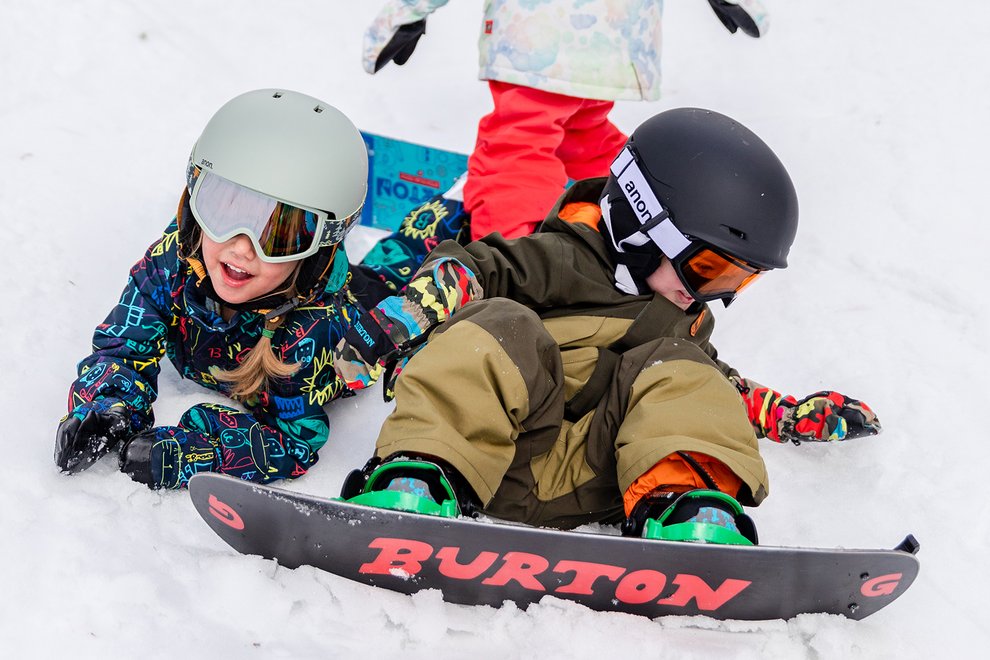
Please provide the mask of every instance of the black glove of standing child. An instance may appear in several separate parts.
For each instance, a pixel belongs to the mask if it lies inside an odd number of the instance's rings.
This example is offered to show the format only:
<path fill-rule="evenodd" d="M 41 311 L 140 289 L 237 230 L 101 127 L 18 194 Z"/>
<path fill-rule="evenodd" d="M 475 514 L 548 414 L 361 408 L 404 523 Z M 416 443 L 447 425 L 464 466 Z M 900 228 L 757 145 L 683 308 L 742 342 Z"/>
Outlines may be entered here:
<path fill-rule="evenodd" d="M 374 71 L 376 73 L 390 61 L 394 61 L 398 65 L 404 65 L 412 54 L 420 37 L 425 34 L 426 18 L 412 23 L 400 26 L 390 40 L 384 47 L 376 59 Z"/>
<path fill-rule="evenodd" d="M 754 0 L 707 0 L 718 18 L 726 28 L 733 34 L 739 29 L 749 36 L 757 39 L 766 32 L 769 24 L 768 15 L 762 5 Z"/>

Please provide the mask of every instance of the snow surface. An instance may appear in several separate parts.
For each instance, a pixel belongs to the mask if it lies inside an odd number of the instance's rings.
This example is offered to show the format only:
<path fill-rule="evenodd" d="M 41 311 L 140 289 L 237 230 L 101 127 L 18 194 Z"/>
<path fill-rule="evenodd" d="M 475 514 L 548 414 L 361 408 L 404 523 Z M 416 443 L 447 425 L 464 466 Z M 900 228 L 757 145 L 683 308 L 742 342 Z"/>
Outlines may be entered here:
<path fill-rule="evenodd" d="M 54 433 L 77 360 L 87 353 L 92 329 L 115 303 L 128 270 L 173 214 L 190 147 L 210 115 L 227 99 L 250 89 L 273 86 L 294 89 L 331 101 L 367 130 L 464 151 L 471 149 L 477 119 L 491 107 L 486 86 L 475 79 L 475 43 L 482 0 L 453 2 L 430 19 L 430 31 L 409 63 L 368 77 L 360 67 L 360 38 L 379 2 L 292 0 L 201 3 L 190 0 L 4 0 L 0 5 L 0 338 L 3 466 L 0 476 L 0 633 L 3 657 L 312 658 L 358 653 L 428 657 L 926 658 L 979 656 L 990 640 L 986 602 L 990 507 L 986 504 L 988 323 L 984 272 L 989 237 L 983 212 L 990 109 L 990 6 L 977 0 L 770 1 L 774 27 L 761 42 L 724 32 L 704 2 L 667 2 L 664 97 L 659 103 L 619 103 L 612 117 L 627 131 L 660 109 L 691 105 L 717 109 L 741 120 L 773 145 L 799 188 L 803 222 L 786 271 L 766 277 L 720 316 L 715 340 L 723 356 L 746 375 L 796 395 L 828 387 L 866 399 L 886 426 L 882 436 L 832 446 L 764 444 L 774 494 L 753 513 L 765 544 L 890 548 L 910 531 L 922 542 L 920 579 L 902 599 L 862 623 L 825 615 L 755 623 L 600 614 L 550 597 L 526 611 L 448 605 L 431 592 L 412 597 L 371 589 L 310 569 L 291 570 L 231 551 L 198 519 L 185 492 L 153 493 L 119 474 L 109 459 L 77 477 L 60 476 L 51 460 Z M 375 427 L 388 412 L 377 390 L 329 405 L 333 433 L 317 468 L 289 488 L 334 496 L 346 472 L 370 455 Z M 213 397 L 163 367 L 158 421 L 172 424 L 189 405 Z M 355 257 L 374 237 L 365 231 L 353 237 Z"/>

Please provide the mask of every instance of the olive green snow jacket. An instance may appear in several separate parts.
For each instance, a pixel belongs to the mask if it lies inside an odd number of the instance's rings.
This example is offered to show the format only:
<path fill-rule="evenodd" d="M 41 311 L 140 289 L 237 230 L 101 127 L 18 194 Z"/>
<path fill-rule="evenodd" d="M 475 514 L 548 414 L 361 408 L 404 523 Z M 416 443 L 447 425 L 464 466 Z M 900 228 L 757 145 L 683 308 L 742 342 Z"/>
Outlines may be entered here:
<path fill-rule="evenodd" d="M 587 225 L 562 221 L 558 214 L 562 208 L 573 202 L 589 202 L 597 205 L 605 182 L 604 177 L 577 181 L 551 210 L 535 236 L 506 241 L 497 232 L 463 247 L 452 240 L 441 243 L 425 260 L 419 271 L 425 272 L 439 261 L 455 259 L 473 272 L 484 291 L 484 298 L 503 297 L 519 302 L 536 311 L 563 348 L 574 345 L 612 348 L 621 352 L 658 337 L 683 338 L 697 345 L 713 360 L 727 377 L 737 373 L 717 358 L 717 352 L 709 340 L 714 328 L 713 315 L 706 304 L 696 304 L 686 313 L 659 295 L 630 295 L 617 289 L 614 280 L 615 265 L 601 234 Z"/>
<path fill-rule="evenodd" d="M 727 377 L 736 373 L 718 358 L 709 340 L 715 323 L 707 305 L 697 304 L 685 312 L 659 294 L 632 296 L 617 289 L 613 281 L 614 265 L 604 238 L 594 227 L 562 221 L 557 213 L 570 202 L 598 203 L 605 179 L 577 181 L 552 210 L 537 234 L 508 241 L 496 233 L 465 246 L 447 240 L 431 253 L 418 273 L 443 272 L 445 262 L 457 262 L 478 280 L 474 295 L 458 298 L 453 287 L 431 288 L 430 300 L 450 311 L 450 318 L 406 367 L 396 389 L 397 410 L 384 425 L 376 450 L 381 457 L 402 451 L 438 456 L 451 463 L 468 479 L 487 511 L 497 516 L 538 525 L 568 526 L 621 513 L 621 495 L 633 481 L 665 457 L 679 451 L 699 452 L 721 460 L 745 482 L 739 500 L 755 506 L 768 494 L 768 477 L 742 401 Z M 526 345 L 541 342 L 540 331 L 519 318 L 518 329 L 494 317 L 478 317 L 478 303 L 508 315 L 515 314 L 511 305 L 497 304 L 503 298 L 533 310 L 557 347 L 562 368 L 564 413 L 543 413 L 533 394 L 562 386 Z M 457 341 L 441 332 L 459 320 L 470 322 Z M 471 369 L 479 346 L 485 355 L 502 354 Z"/>

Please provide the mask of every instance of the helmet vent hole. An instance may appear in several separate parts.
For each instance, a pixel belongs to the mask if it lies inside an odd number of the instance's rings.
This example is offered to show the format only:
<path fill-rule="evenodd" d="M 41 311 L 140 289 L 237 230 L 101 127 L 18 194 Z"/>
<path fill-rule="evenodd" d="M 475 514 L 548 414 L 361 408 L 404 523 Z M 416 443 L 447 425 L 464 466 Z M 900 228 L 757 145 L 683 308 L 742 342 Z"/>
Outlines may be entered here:
<path fill-rule="evenodd" d="M 324 108 L 322 106 L 318 105 L 313 108 L 314 112 L 318 113 L 322 113 L 324 110 Z"/>
<path fill-rule="evenodd" d="M 272 96 L 272 98 L 278 99 L 282 97 L 282 93 L 280 92 L 274 92 Z"/>
<path fill-rule="evenodd" d="M 725 230 L 735 238 L 739 240 L 746 240 L 747 237 L 745 232 L 739 229 L 725 225 L 721 225 Z"/>

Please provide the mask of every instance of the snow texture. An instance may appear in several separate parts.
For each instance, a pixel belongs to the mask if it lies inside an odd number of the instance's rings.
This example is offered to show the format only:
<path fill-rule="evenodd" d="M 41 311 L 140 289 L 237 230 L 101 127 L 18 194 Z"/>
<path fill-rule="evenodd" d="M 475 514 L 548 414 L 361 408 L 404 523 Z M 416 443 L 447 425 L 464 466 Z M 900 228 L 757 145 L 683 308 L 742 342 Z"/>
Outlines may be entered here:
<path fill-rule="evenodd" d="M 311 569 L 292 570 L 229 550 L 197 517 L 185 492 L 153 493 L 117 472 L 110 459 L 75 477 L 59 475 L 50 456 L 75 363 L 88 352 L 91 331 L 115 303 L 127 272 L 174 213 L 190 148 L 210 115 L 232 96 L 272 85 L 301 91 L 332 102 L 364 129 L 462 151 L 471 149 L 477 119 L 491 108 L 486 86 L 474 78 L 480 0 L 453 2 L 430 19 L 430 30 L 408 64 L 368 76 L 360 67 L 360 38 L 380 3 L 338 0 L 203 2 L 188 0 L 4 0 L 0 5 L 0 338 L 3 469 L 0 484 L 0 635 L 6 658 L 322 658 L 364 653 L 407 658 L 462 657 L 894 658 L 975 657 L 990 643 L 985 603 L 990 510 L 986 502 L 988 318 L 984 281 L 988 232 L 980 200 L 988 143 L 990 6 L 977 0 L 791 2 L 768 0 L 774 27 L 760 42 L 725 32 L 704 2 L 666 2 L 663 100 L 618 105 L 612 116 L 627 131 L 661 109 L 686 105 L 716 109 L 742 121 L 772 145 L 793 175 L 802 205 L 801 227 L 787 270 L 767 276 L 719 316 L 715 340 L 721 355 L 745 375 L 797 396 L 828 387 L 869 401 L 885 424 L 882 436 L 832 445 L 763 445 L 773 484 L 773 495 L 753 513 L 765 544 L 890 548 L 911 531 L 922 541 L 920 579 L 902 599 L 862 623 L 825 615 L 770 622 L 720 622 L 694 617 L 657 620 L 596 613 L 550 597 L 527 611 L 448 605 L 431 591 L 410 597 L 358 585 Z M 334 496 L 346 472 L 370 455 L 374 429 L 389 411 L 376 390 L 329 405 L 333 435 L 317 467 L 289 488 Z M 160 423 L 175 423 L 186 407 L 212 397 L 164 366 L 156 412 Z M 367 249 L 374 235 L 362 230 L 353 237 L 352 255 Z"/>

